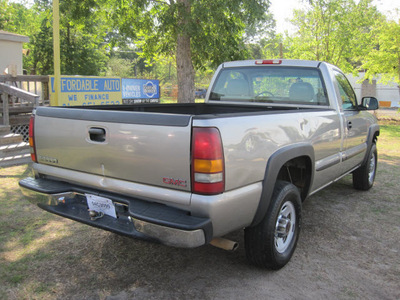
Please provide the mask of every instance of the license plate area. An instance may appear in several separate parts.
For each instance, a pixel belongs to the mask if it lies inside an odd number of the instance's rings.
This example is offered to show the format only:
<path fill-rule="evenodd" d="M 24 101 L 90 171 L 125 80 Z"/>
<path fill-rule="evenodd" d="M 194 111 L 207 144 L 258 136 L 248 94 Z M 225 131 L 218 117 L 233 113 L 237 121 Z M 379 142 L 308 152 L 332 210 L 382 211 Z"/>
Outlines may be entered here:
<path fill-rule="evenodd" d="M 102 213 L 106 215 L 110 216 L 114 218 L 118 218 L 117 217 L 116 209 L 114 203 L 111 199 L 95 195 L 89 194 L 85 194 L 89 211 L 94 211 L 98 213 Z"/>

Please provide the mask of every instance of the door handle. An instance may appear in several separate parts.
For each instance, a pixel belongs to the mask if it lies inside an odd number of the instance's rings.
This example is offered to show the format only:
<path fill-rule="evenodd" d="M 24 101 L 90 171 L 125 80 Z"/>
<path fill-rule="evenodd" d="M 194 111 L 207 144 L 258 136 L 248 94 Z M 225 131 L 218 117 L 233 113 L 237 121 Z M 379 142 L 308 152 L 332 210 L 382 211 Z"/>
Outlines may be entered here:
<path fill-rule="evenodd" d="M 100 142 L 104 142 L 106 137 L 106 131 L 104 128 L 92 127 L 89 130 L 89 137 L 91 141 Z"/>
<path fill-rule="evenodd" d="M 353 122 L 349 121 L 348 120 L 347 125 L 348 130 L 352 129 L 352 123 Z"/>

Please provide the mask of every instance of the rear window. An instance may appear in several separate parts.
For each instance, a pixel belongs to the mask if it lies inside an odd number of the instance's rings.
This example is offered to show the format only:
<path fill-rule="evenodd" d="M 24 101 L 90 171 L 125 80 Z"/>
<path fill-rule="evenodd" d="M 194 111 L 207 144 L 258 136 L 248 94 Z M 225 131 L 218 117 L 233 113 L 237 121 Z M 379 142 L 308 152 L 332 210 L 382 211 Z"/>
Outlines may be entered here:
<path fill-rule="evenodd" d="M 210 95 L 210 100 L 270 103 L 307 104 L 308 105 L 328 105 L 325 87 L 319 70 L 315 68 L 271 66 L 251 67 L 227 68 L 222 70 L 212 88 Z"/>

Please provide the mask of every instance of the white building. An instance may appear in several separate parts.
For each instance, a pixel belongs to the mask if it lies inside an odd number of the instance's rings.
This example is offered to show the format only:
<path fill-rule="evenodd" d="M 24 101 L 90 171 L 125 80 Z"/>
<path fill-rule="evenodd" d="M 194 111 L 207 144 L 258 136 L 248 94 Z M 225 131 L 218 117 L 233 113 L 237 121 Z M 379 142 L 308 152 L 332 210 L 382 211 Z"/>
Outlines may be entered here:
<path fill-rule="evenodd" d="M 29 37 L 8 32 L 0 30 L 0 75 L 11 74 L 14 76 L 23 74 L 22 51 L 22 45 L 29 42 Z"/>
<path fill-rule="evenodd" d="M 349 73 L 347 76 L 354 89 L 359 100 L 363 97 L 368 96 L 372 96 L 378 99 L 381 107 L 400 107 L 400 87 L 396 83 L 392 82 L 385 84 L 379 83 L 379 78 L 372 80 L 371 84 L 368 80 L 362 80 L 364 73 L 360 73 L 356 78 Z"/>

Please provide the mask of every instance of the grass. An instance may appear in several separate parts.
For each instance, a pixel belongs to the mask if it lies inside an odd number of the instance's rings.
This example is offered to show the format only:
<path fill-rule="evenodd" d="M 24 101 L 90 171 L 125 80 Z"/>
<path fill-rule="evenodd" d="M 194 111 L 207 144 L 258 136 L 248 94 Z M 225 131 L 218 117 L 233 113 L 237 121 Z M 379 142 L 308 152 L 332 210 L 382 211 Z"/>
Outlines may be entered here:
<path fill-rule="evenodd" d="M 19 166 L 0 169 L 1 184 L 0 189 L 0 299 L 53 299 L 59 297 L 59 288 L 64 285 L 63 278 L 70 277 L 71 285 L 80 283 L 82 277 L 93 277 L 92 280 L 97 280 L 100 275 L 90 273 L 93 263 L 97 263 L 98 255 L 108 255 L 107 248 L 97 255 L 87 242 L 96 239 L 96 245 L 101 247 L 101 239 L 97 240 L 97 236 L 103 237 L 107 236 L 100 231 L 69 220 L 63 219 L 43 211 L 24 200 L 18 186 L 18 181 L 30 174 L 27 165 Z M 400 175 L 400 168 L 396 167 L 400 162 L 400 125 L 381 125 L 381 134 L 378 141 L 379 159 L 390 167 L 390 172 L 386 172 L 388 168 L 384 167 L 378 175 L 389 179 L 380 182 L 384 187 L 386 181 L 385 198 L 396 202 L 399 196 L 392 193 L 390 187 Z M 384 207 L 370 207 L 371 212 L 376 215 L 383 215 Z M 346 291 L 349 297 L 357 297 L 351 289 Z M 112 276 L 116 275 L 111 272 L 100 276 Z M 96 231 L 96 238 L 92 236 Z"/>
<path fill-rule="evenodd" d="M 380 124 L 381 132 L 378 138 L 379 152 L 381 158 L 386 160 L 395 162 L 396 160 L 400 159 L 400 151 L 399 147 L 400 143 L 400 125 L 390 125 Z"/>
<path fill-rule="evenodd" d="M 35 281 L 35 275 L 45 260 L 46 262 L 54 256 L 49 246 L 59 238 L 66 236 L 65 231 L 61 230 L 66 224 L 53 216 L 42 211 L 24 200 L 18 186 L 18 181 L 28 175 L 29 171 L 27 165 L 0 169 L 0 175 L 2 182 L 0 189 L 0 292 L 0 299 L 25 299 L 39 299 L 46 288 L 46 283 Z"/>

